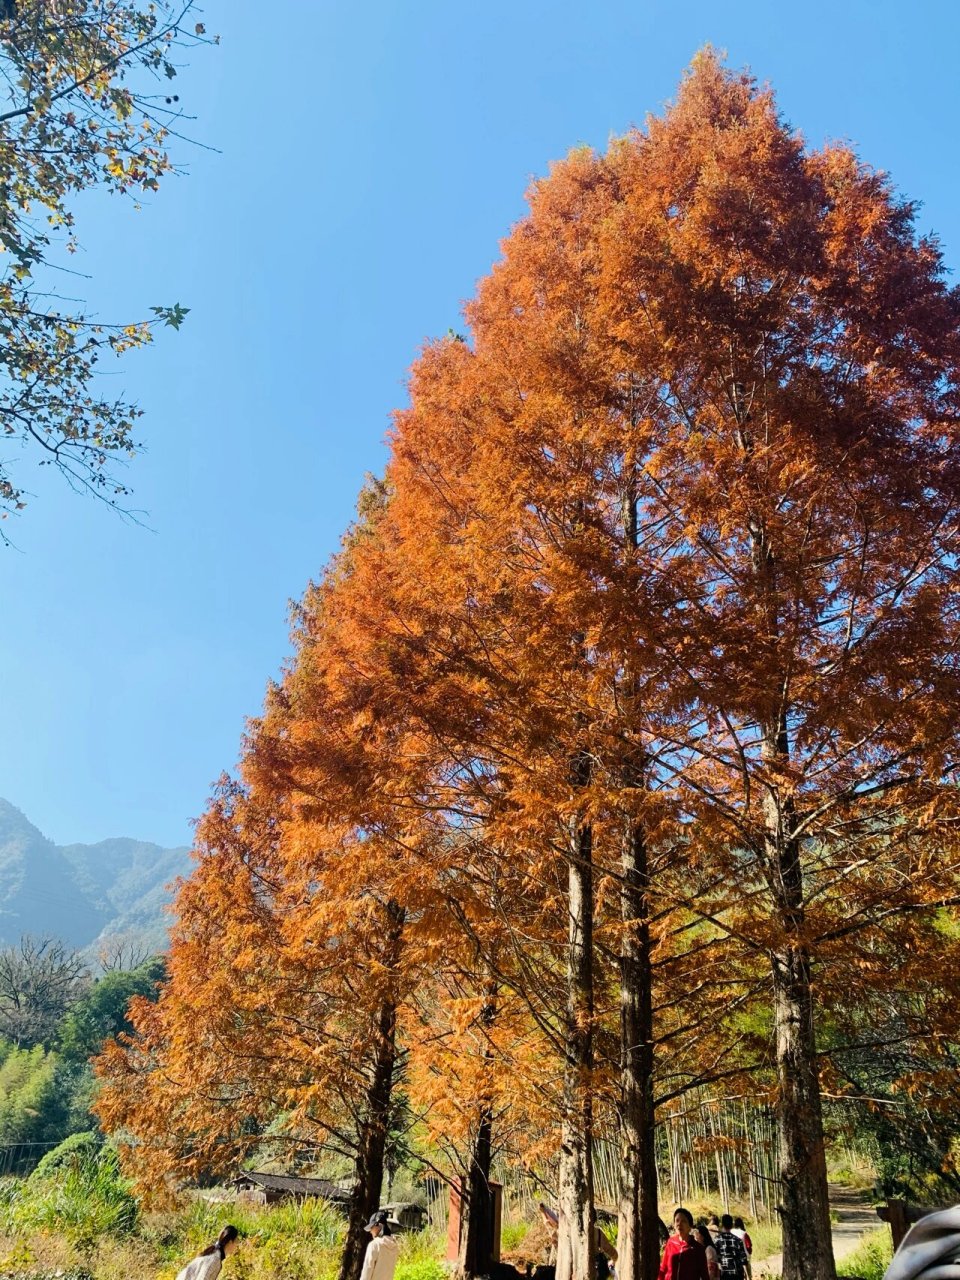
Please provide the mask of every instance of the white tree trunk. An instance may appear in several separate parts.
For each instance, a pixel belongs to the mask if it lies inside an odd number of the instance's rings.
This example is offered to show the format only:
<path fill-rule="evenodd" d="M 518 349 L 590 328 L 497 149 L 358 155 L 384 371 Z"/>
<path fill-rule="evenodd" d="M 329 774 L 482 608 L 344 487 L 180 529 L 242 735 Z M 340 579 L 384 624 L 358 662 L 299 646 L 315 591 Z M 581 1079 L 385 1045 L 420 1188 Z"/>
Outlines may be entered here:
<path fill-rule="evenodd" d="M 587 825 L 577 831 L 568 871 L 568 948 L 565 1053 L 558 1202 L 557 1280 L 595 1280 L 595 1249 L 592 1227 L 594 1191 L 593 1184 L 593 1109 L 592 1105 L 593 1033 L 593 897 L 592 832 Z"/>

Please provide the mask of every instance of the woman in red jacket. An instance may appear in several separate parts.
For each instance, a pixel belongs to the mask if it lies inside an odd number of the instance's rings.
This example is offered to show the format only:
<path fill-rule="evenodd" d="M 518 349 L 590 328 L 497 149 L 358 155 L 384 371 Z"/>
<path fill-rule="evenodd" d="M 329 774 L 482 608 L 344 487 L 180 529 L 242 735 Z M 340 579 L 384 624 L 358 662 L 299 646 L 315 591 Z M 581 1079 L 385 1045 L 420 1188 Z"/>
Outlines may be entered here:
<path fill-rule="evenodd" d="M 666 1241 L 657 1280 L 709 1280 L 706 1250 L 692 1236 L 693 1218 L 689 1211 L 684 1208 L 677 1208 L 673 1218 L 675 1233 Z"/>

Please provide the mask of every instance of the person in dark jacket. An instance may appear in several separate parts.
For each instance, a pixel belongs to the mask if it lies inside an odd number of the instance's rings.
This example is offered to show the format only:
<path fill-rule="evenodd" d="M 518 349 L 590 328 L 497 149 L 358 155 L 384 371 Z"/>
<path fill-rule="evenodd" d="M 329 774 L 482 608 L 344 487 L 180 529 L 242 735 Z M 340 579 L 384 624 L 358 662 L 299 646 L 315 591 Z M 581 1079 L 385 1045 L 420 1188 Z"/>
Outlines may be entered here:
<path fill-rule="evenodd" d="M 721 1219 L 720 1231 L 716 1234 L 714 1242 L 720 1266 L 721 1280 L 751 1280 L 751 1270 L 749 1257 L 742 1241 L 733 1229 L 734 1219 L 728 1214 L 724 1214 Z"/>

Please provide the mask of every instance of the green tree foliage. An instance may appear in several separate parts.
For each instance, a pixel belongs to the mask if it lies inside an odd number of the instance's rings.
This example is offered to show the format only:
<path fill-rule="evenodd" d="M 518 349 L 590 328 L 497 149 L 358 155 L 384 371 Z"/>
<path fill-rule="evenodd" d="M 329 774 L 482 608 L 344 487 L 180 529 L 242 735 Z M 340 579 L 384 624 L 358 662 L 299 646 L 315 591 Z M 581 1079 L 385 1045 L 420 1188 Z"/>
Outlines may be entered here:
<path fill-rule="evenodd" d="M 152 957 L 131 971 L 115 970 L 104 974 L 68 1011 L 61 1025 L 59 1036 L 59 1049 L 65 1061 L 81 1064 L 96 1054 L 107 1039 L 132 1030 L 127 1018 L 127 1009 L 131 999 L 136 996 L 152 999 L 166 972 L 163 957 Z"/>
<path fill-rule="evenodd" d="M 0 1042 L 0 1169 L 22 1172 L 31 1169 L 50 1147 L 68 1136 L 89 1132 L 95 1086 L 89 1059 L 108 1039 L 128 1030 L 127 1007 L 133 996 L 153 999 L 164 974 L 163 957 L 151 957 L 130 970 L 112 969 L 92 983 L 83 960 L 54 939 L 35 940 L 25 936 L 17 946 L 0 950 L 0 1026 L 5 1036 Z"/>
<path fill-rule="evenodd" d="M 28 1049 L 5 1044 L 0 1046 L 0 1144 L 8 1153 L 7 1164 L 14 1168 L 29 1167 L 50 1143 L 57 1142 L 68 1128 L 70 1113 L 70 1081 L 60 1070 L 57 1054 L 38 1045 Z"/>
<path fill-rule="evenodd" d="M 179 325 L 188 310 L 178 304 L 153 309 L 156 320 L 119 325 L 95 324 L 84 311 L 57 298 L 57 280 L 75 247 L 73 203 L 80 193 L 96 189 L 131 196 L 153 191 L 173 166 L 166 147 L 171 122 L 180 115 L 179 96 L 172 91 L 178 56 L 186 46 L 207 41 L 203 25 L 191 19 L 193 3 L 152 0 L 18 0 L 0 7 L 0 378 L 0 436 L 20 443 L 26 456 L 57 468 L 75 488 L 96 493 L 114 506 L 126 491 L 115 470 L 116 461 L 135 452 L 134 424 L 140 411 L 97 386 L 100 359 L 149 342 L 153 324 Z M 6 457 L 0 467 L 0 512 L 8 514 L 24 507 L 24 490 L 9 472 Z"/>

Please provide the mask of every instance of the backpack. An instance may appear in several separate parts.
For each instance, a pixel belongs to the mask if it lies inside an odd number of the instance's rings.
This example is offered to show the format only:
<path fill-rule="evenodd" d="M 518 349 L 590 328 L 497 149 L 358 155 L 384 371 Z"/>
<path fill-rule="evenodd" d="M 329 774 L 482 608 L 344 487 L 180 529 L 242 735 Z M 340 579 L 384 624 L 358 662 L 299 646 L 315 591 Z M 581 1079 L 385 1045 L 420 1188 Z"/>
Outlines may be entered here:
<path fill-rule="evenodd" d="M 748 1263 L 747 1253 L 741 1240 L 729 1231 L 720 1230 L 714 1238 L 714 1247 L 717 1253 L 722 1277 L 726 1280 L 744 1280 Z"/>

